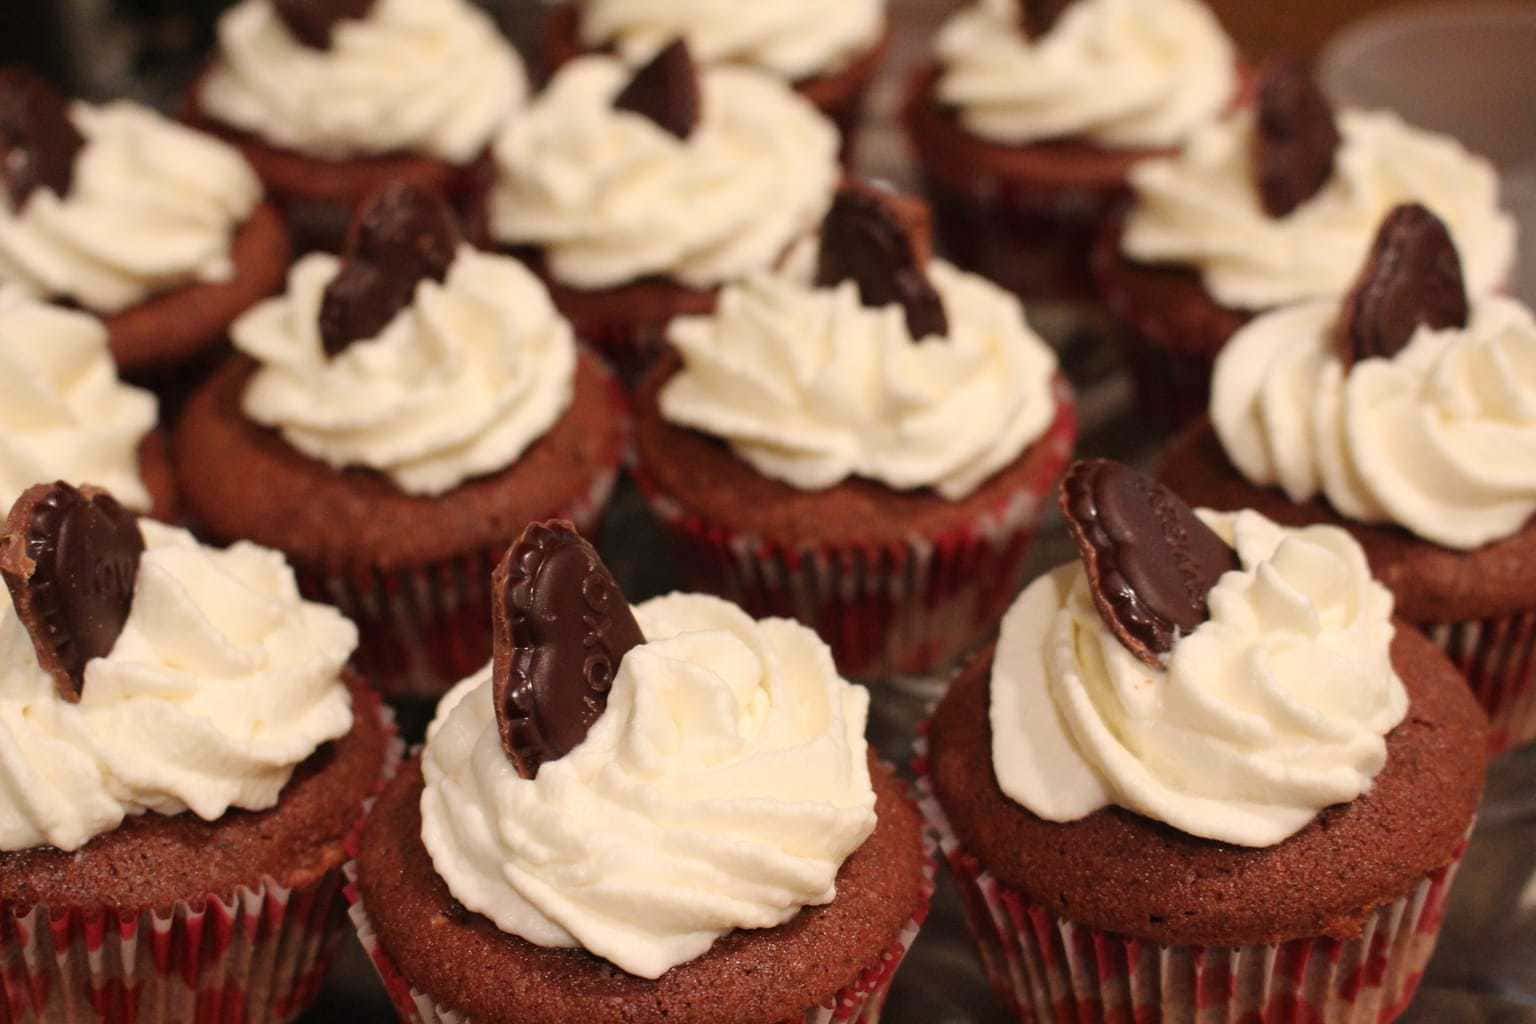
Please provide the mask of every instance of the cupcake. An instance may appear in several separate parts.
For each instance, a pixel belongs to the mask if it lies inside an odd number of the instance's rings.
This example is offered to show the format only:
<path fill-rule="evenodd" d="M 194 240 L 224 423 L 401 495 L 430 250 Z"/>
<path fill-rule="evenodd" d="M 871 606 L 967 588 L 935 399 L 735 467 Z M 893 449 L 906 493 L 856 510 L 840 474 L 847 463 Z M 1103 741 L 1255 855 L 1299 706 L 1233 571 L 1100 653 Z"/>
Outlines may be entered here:
<path fill-rule="evenodd" d="M 294 564 L 305 594 L 338 605 L 362 630 L 356 663 L 387 697 L 435 699 L 489 656 L 490 595 L 484 582 L 506 546 L 528 522 L 552 514 L 567 515 L 588 531 L 597 527 L 628 439 L 622 396 L 599 360 L 582 351 L 538 280 L 515 259 L 474 249 L 461 241 L 447 205 L 432 192 L 395 184 L 366 203 L 344 258 L 316 252 L 292 267 L 286 293 L 257 307 L 236 324 L 231 335 L 239 354 L 193 396 L 173 438 L 173 454 L 189 514 L 203 531 L 222 542 L 244 538 L 282 550 Z"/>
<path fill-rule="evenodd" d="M 997 997 L 1023 1020 L 1275 1020 L 1367 1024 L 1394 1020 L 1410 1002 L 1432 950 L 1483 787 L 1485 720 L 1451 663 L 1415 630 L 1393 617 L 1392 595 L 1371 577 L 1363 550 L 1334 526 L 1285 529 L 1255 512 L 1194 512 L 1157 483 L 1117 463 L 1089 462 L 1068 472 L 1062 505 L 1083 557 L 1032 582 L 1005 617 L 997 646 L 964 669 L 936 711 L 917 763 L 926 814 L 938 833 Z"/>
<path fill-rule="evenodd" d="M 869 694 L 839 678 L 828 651 L 810 630 L 788 620 L 756 620 L 713 596 L 674 594 L 630 608 L 596 553 L 567 523 L 531 525 L 495 572 L 494 663 L 457 685 L 441 704 L 423 751 L 384 792 L 364 828 L 354 869 L 352 918 L 404 1021 L 488 1024 L 563 1024 L 570 1021 L 624 1020 L 630 1024 L 823 1024 L 877 1020 L 888 986 L 926 913 L 932 881 L 917 812 L 893 772 L 873 758 L 863 737 Z"/>
<path fill-rule="evenodd" d="M 1174 426 L 1201 414 L 1208 402 L 1212 362 L 1233 333 L 1257 313 L 1300 302 L 1340 297 L 1348 290 L 1384 215 L 1400 203 L 1421 202 L 1445 221 L 1463 257 L 1469 289 L 1478 296 L 1501 288 L 1511 270 L 1515 249 L 1515 221 L 1498 207 L 1499 182 L 1493 166 L 1447 137 L 1412 127 L 1390 112 L 1347 109 L 1335 112 L 1303 68 L 1280 61 L 1261 76 L 1255 105 L 1201 130 L 1176 157 L 1145 163 L 1131 175 L 1136 196 L 1123 223 L 1112 224 L 1101 237 L 1093 264 L 1103 300 L 1128 331 L 1125 341 L 1145 409 L 1153 418 Z"/>
<path fill-rule="evenodd" d="M 518 250 L 545 279 L 557 304 L 578 332 L 631 375 L 652 358 L 673 315 L 709 313 L 719 287 L 775 265 L 824 216 L 839 179 L 836 130 L 811 105 L 767 74 L 737 66 L 696 70 L 686 44 L 679 39 L 636 73 L 615 57 L 587 56 L 566 64 L 525 114 L 510 124 L 496 146 L 497 169 L 488 212 L 489 231 L 498 244 Z"/>
<path fill-rule="evenodd" d="M 1048 495 L 1065 469 L 1076 435 L 1075 405 L 1052 352 L 1028 326 L 1016 297 L 928 255 L 922 203 L 854 183 L 840 192 L 817 240 L 801 245 L 783 270 L 759 273 L 725 289 L 714 315 L 677 319 L 667 335 L 677 354 L 653 370 L 636 394 L 637 479 L 659 521 L 679 543 L 691 584 L 737 601 L 752 614 L 790 616 L 815 628 L 834 651 L 841 672 L 862 679 L 931 674 L 958 659 L 992 627 L 1022 585 L 1026 552 Z"/>
<path fill-rule="evenodd" d="M 187 366 L 216 347 L 237 315 L 278 288 L 289 259 L 288 237 L 279 216 L 264 200 L 260 181 L 235 149 L 126 100 L 99 105 L 67 101 L 27 71 L 0 70 L 0 132 L 8 154 L 0 170 L 0 277 L 39 297 L 74 304 L 104 319 L 114 357 L 125 374 L 164 383 L 170 370 Z"/>
<path fill-rule="evenodd" d="M 0 538 L 0 565 L 9 593 L 0 597 L 0 725 L 7 751 L 0 809 L 0 903 L 8 1020 L 167 1024 L 199 1020 L 278 1022 L 296 1017 L 317 993 L 345 923 L 341 869 L 364 808 L 397 758 L 378 699 L 345 666 L 356 630 L 333 609 L 301 601 L 292 573 L 278 554 L 246 543 L 215 551 L 184 531 L 134 516 L 103 491 L 58 483 L 33 486 L 15 502 Z"/>
<path fill-rule="evenodd" d="M 300 248 L 339 251 L 356 206 L 387 182 L 399 180 L 443 193 L 457 204 L 472 205 L 487 179 L 487 147 L 497 129 L 523 105 L 527 87 L 522 62 L 488 15 L 466 0 L 240 0 L 219 21 L 217 53 L 187 100 L 188 117 L 236 141 L 285 210 Z"/>
<path fill-rule="evenodd" d="M 974 0 L 949 18 L 935 40 L 933 58 L 914 78 L 904 116 L 936 215 L 942 247 L 964 267 L 987 276 L 1024 297 L 1081 300 L 1093 296 L 1087 261 L 1092 244 L 1114 207 L 1127 196 L 1129 171 L 1150 157 L 1174 150 L 1233 105 L 1239 88 L 1238 61 L 1232 44 L 1202 0 L 1082 0 L 1072 3 L 1031 0 Z"/>
<path fill-rule="evenodd" d="M 1536 740 L 1536 594 L 1529 583 L 1536 568 L 1536 320 L 1529 309 L 1509 297 L 1470 295 L 1461 278 L 1457 253 L 1443 224 L 1422 206 L 1404 206 L 1387 218 L 1356 286 L 1347 297 L 1302 303 L 1259 316 L 1237 333 L 1216 360 L 1210 416 L 1182 433 L 1165 458 L 1162 480 L 1189 500 L 1220 509 L 1251 507 L 1287 524 L 1327 523 L 1347 529 L 1364 549 L 1376 576 L 1392 591 L 1399 615 L 1424 629 L 1462 669 L 1491 719 L 1494 751 Z"/>

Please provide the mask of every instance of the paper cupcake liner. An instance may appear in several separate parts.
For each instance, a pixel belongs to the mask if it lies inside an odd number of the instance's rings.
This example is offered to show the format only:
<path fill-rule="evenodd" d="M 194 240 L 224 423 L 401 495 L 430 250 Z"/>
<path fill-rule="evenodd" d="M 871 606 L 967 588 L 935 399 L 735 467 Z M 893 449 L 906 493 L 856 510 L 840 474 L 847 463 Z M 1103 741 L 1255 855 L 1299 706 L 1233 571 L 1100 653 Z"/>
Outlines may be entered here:
<path fill-rule="evenodd" d="M 1173 432 L 1204 415 L 1208 409 L 1216 353 L 1203 354 L 1177 352 L 1164 347 L 1127 328 L 1118 335 L 1135 387 L 1137 408 L 1143 420 L 1163 432 Z"/>
<path fill-rule="evenodd" d="M 1442 648 L 1467 678 L 1472 690 L 1490 719 L 1490 754 L 1499 754 L 1536 741 L 1536 609 L 1499 617 L 1425 626 L 1424 631 Z"/>
<path fill-rule="evenodd" d="M 1337 940 L 1323 937 L 1244 947 L 1162 946 L 1080 925 L 1030 901 L 992 876 L 961 845 L 935 796 L 928 773 L 926 739 L 918 739 L 915 761 L 920 808 L 958 885 L 965 915 L 996 998 L 1021 1021 L 1123 1022 L 1178 1021 L 1199 1024 L 1272 1021 L 1293 1024 L 1386 1024 L 1401 1015 L 1415 996 L 1444 919 L 1448 893 L 1468 844 L 1462 841 L 1451 864 L 1425 877 L 1404 897 L 1376 910 L 1357 939 Z"/>

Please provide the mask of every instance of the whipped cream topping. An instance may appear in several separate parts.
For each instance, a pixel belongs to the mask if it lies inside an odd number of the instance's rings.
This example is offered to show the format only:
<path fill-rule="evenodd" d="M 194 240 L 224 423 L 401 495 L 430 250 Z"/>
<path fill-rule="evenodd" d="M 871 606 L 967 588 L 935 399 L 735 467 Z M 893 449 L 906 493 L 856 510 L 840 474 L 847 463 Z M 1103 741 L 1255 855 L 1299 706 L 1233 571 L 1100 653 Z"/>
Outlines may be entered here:
<path fill-rule="evenodd" d="M 1230 104 L 1237 89 L 1235 50 L 1214 15 L 1200 0 L 1083 0 L 1068 7 L 1052 30 L 1040 39 L 1028 39 L 1020 30 L 1016 0 L 980 0 L 952 15 L 937 36 L 936 53 L 943 72 L 936 87 L 939 100 L 957 109 L 962 124 L 974 135 L 1009 146 L 1076 137 L 1110 148 L 1164 148 L 1180 144 L 1198 128 L 1215 119 Z"/>
<path fill-rule="evenodd" d="M 158 405 L 153 393 L 120 382 L 108 345 L 108 332 L 93 316 L 34 300 L 13 285 L 0 287 L 0 508 L 8 508 L 31 485 L 61 479 L 76 485 L 88 483 L 108 489 L 125 507 L 142 513 L 151 510 L 151 497 L 140 476 L 139 445 L 156 424 Z"/>
<path fill-rule="evenodd" d="M 509 467 L 559 420 L 573 400 L 577 350 L 570 326 L 557 312 L 541 282 L 516 260 L 461 246 L 443 284 L 429 279 L 418 284 L 414 301 L 373 338 L 354 343 L 332 359 L 325 354 L 318 318 L 326 289 L 342 268 L 339 258 L 326 254 L 307 255 L 290 270 L 287 293 L 257 306 L 232 326 L 233 345 L 262 364 L 243 393 L 242 410 L 255 422 L 278 429 L 293 447 L 338 469 L 356 465 L 379 470 L 407 494 L 439 495 L 468 480 Z"/>
<path fill-rule="evenodd" d="M 1213 425 L 1233 465 L 1254 485 L 1280 487 L 1293 502 L 1305 502 L 1320 494 L 1344 517 L 1367 523 L 1394 523 L 1433 543 L 1465 551 L 1517 533 L 1536 515 L 1536 323 L 1527 307 L 1501 296 L 1476 302 L 1467 328 L 1436 331 L 1422 326 L 1405 349 L 1391 358 L 1363 360 L 1347 371 L 1336 354 L 1333 333 L 1342 308 L 1336 300 L 1302 304 L 1259 317 L 1234 336 L 1215 364 L 1211 413 Z"/>
<path fill-rule="evenodd" d="M 1387 759 L 1385 737 L 1407 715 L 1408 696 L 1390 661 L 1392 597 L 1370 574 L 1362 549 L 1345 531 L 1331 526 L 1283 529 L 1256 513 L 1217 514 L 1201 510 L 1199 516 L 1237 549 L 1242 568 L 1225 574 L 1209 594 L 1210 619 L 1176 642 L 1163 671 L 1150 667 L 1126 649 L 1100 619 L 1081 563 L 1066 565 L 1032 583 L 1004 618 L 991 679 L 992 763 L 1002 791 L 1044 820 L 1068 823 L 1115 804 L 1190 834 L 1247 847 L 1270 847 L 1302 829 L 1327 806 L 1348 802 L 1368 791 Z"/>
<path fill-rule="evenodd" d="M 1476 297 L 1502 286 L 1513 264 L 1516 234 L 1515 221 L 1498 207 L 1499 181 L 1494 167 L 1449 137 L 1413 127 L 1391 113 L 1343 110 L 1336 115 L 1342 138 L 1333 177 L 1317 195 L 1283 218 L 1270 218 L 1261 205 L 1252 159 L 1255 113 L 1247 109 L 1201 130 L 1178 156 L 1144 162 L 1131 172 L 1138 199 L 1126 224 L 1122 251 L 1136 261 L 1181 263 L 1197 268 L 1208 291 L 1223 305 L 1247 311 L 1346 294 L 1363 265 L 1383 218 L 1398 204 L 1421 202 L 1444 221 L 1461 255 L 1469 292 Z"/>
<path fill-rule="evenodd" d="M 869 694 L 839 678 L 827 646 L 809 628 L 782 618 L 755 621 L 731 604 L 704 595 L 671 595 L 633 609 L 646 641 L 623 656 L 605 710 L 582 743 L 560 760 L 545 763 L 533 781 L 517 776 L 503 751 L 492 705 L 490 668 L 462 682 L 440 704 L 423 757 L 422 841 L 455 899 L 508 932 L 544 947 L 581 947 L 632 974 L 652 979 L 708 950 L 718 937 L 737 928 L 767 928 L 789 921 L 804 907 L 832 901 L 839 867 L 873 830 L 876 818 L 864 736 Z"/>
<path fill-rule="evenodd" d="M 793 242 L 812 231 L 827 211 L 840 176 L 837 130 L 808 103 L 776 79 L 749 69 L 728 66 L 701 70 L 702 117 L 687 140 L 677 138 L 642 115 L 613 108 L 613 101 L 632 78 L 632 71 L 618 59 L 594 56 L 569 62 L 523 116 L 511 122 L 495 148 L 500 172 L 490 200 L 491 232 L 504 244 L 541 246 L 551 274 L 565 285 L 600 290 L 651 276 L 665 276 L 693 288 L 709 288 L 775 264 Z"/>
<path fill-rule="evenodd" d="M 839 0 L 831 5 L 821 0 L 775 0 L 771 3 L 742 5 L 734 0 L 585 0 L 581 9 L 580 31 L 585 46 L 599 48 L 611 45 L 629 63 L 639 67 L 679 36 L 685 37 L 694 58 L 705 63 L 733 62 L 749 65 L 791 81 L 801 81 L 839 70 L 877 44 L 885 27 L 885 0 Z"/>
<path fill-rule="evenodd" d="M 191 812 L 213 821 L 232 808 L 263 810 L 274 806 L 294 769 L 324 743 L 348 733 L 352 723 L 351 696 L 340 674 L 356 643 L 356 628 L 332 608 L 301 600 L 293 573 L 280 554 L 242 541 L 223 551 L 201 546 L 189 533 L 148 520 L 139 521 L 146 547 L 139 569 L 131 614 L 110 655 L 87 663 L 80 703 L 66 703 L 39 664 L 29 634 L 16 616 L 8 594 L 0 593 L 0 850 L 14 851 L 44 844 L 69 851 L 118 826 L 127 814 Z"/>
<path fill-rule="evenodd" d="M 200 89 L 201 110 L 220 122 L 255 135 L 272 144 L 325 160 L 405 151 L 461 165 L 475 159 L 501 125 L 525 100 L 527 86 L 524 65 L 489 16 L 464 0 L 377 0 L 364 18 L 338 21 L 328 49 L 313 49 L 296 40 L 268 0 L 241 0 L 219 20 L 219 55 Z"/>
<path fill-rule="evenodd" d="M 189 283 L 226 281 L 235 273 L 230 254 L 233 237 L 263 198 L 261 183 L 235 148 L 128 101 L 99 106 L 73 103 L 69 116 L 87 141 L 75 161 L 73 184 L 64 198 L 46 187 L 36 190 L 19 210 L 0 199 L 0 279 L 15 282 L 41 297 L 69 299 L 99 314 L 117 313 L 154 295 Z"/>

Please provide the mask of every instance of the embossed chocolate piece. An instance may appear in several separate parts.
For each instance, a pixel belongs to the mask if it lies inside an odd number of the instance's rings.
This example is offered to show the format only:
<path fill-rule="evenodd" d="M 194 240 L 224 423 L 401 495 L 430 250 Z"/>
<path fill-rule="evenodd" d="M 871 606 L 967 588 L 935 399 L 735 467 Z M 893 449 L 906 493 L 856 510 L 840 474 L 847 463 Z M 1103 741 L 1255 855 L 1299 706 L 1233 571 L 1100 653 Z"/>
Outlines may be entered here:
<path fill-rule="evenodd" d="M 1100 616 L 1126 648 L 1150 666 L 1162 667 L 1162 656 L 1169 653 L 1178 637 L 1190 633 L 1208 618 L 1207 594 L 1226 571 L 1241 568 L 1236 553 L 1175 494 L 1156 481 L 1120 463 L 1105 459 L 1075 462 L 1062 485 L 1061 506 L 1085 567 Z"/>
<path fill-rule="evenodd" d="M 1281 59 L 1268 64 L 1261 75 L 1257 101 L 1254 159 L 1258 187 L 1265 212 L 1277 219 L 1288 215 L 1323 189 L 1332 176 L 1341 139 L 1332 108 L 1306 66 L 1297 61 Z"/>
<path fill-rule="evenodd" d="M 579 745 L 603 711 L 622 656 L 645 639 L 624 596 L 596 551 L 568 522 L 553 520 L 529 525 L 493 573 L 493 699 L 504 750 L 521 776 L 534 779 L 543 763 L 557 760 Z"/>
<path fill-rule="evenodd" d="M 314 49 L 323 50 L 330 48 L 333 29 L 338 22 L 346 19 L 359 20 L 367 17 L 377 0 L 272 0 L 274 9 L 294 37 L 304 45 Z"/>
<path fill-rule="evenodd" d="M 1368 358 L 1390 358 L 1406 347 L 1421 324 L 1437 330 L 1468 325 L 1470 310 L 1459 254 L 1445 224 L 1421 204 L 1404 204 L 1393 209 L 1382 223 L 1361 273 L 1345 301 L 1336 330 L 1337 353 L 1346 367 Z"/>
<path fill-rule="evenodd" d="M 35 485 L 22 494 L 11 509 L 0 544 L 0 566 L 17 615 L 30 634 L 40 666 L 53 677 L 61 696 L 72 703 L 80 700 L 86 664 L 92 659 L 110 654 L 129 615 L 144 542 L 135 517 L 103 490 L 59 483 Z"/>
<path fill-rule="evenodd" d="M 657 54 L 653 60 L 638 71 L 630 82 L 614 100 L 614 108 L 642 115 L 679 139 L 688 139 L 700 122 L 702 107 L 701 87 L 698 72 L 685 41 L 681 37 Z"/>
<path fill-rule="evenodd" d="M 1039 39 L 1051 31 L 1065 11 L 1073 4 L 1076 0 L 1019 0 L 1019 25 L 1027 38 Z"/>
<path fill-rule="evenodd" d="M 27 70 L 12 67 L 0 70 L 0 180 L 9 195 L 11 205 L 19 211 L 36 189 L 47 187 L 62 197 L 69 192 L 73 179 L 74 161 L 86 142 L 68 115 L 68 101 L 47 82 Z"/>
<path fill-rule="evenodd" d="M 903 308 L 910 334 L 915 339 L 948 335 L 948 322 L 942 299 L 927 277 L 926 268 L 931 255 L 931 222 L 928 207 L 919 200 L 900 196 L 885 189 L 861 183 L 847 183 L 839 191 L 822 226 L 816 278 L 818 287 L 831 287 L 850 279 L 857 284 L 862 304 L 873 309 L 897 303 Z"/>

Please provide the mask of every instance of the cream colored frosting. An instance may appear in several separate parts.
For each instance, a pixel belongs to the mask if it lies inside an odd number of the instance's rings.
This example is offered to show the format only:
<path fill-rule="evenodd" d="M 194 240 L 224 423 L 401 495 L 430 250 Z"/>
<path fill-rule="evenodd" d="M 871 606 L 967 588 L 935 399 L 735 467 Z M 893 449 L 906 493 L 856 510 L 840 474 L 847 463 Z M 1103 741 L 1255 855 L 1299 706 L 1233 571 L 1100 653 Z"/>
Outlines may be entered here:
<path fill-rule="evenodd" d="M 342 268 L 340 259 L 328 254 L 309 254 L 291 269 L 286 294 L 259 305 L 235 323 L 231 336 L 236 347 L 262 364 L 243 393 L 242 408 L 254 422 L 277 428 L 293 447 L 336 468 L 363 466 L 383 472 L 404 492 L 438 496 L 472 478 L 508 468 L 559 420 L 573 400 L 577 352 L 572 330 L 555 309 L 542 283 L 516 260 L 475 250 L 462 245 L 444 282 L 421 281 L 413 302 L 373 338 L 356 342 L 332 359 L 325 355 L 318 318 L 326 289 Z"/>
<path fill-rule="evenodd" d="M 34 192 L 19 210 L 0 200 L 0 280 L 10 280 L 43 297 L 70 299 L 97 313 L 113 314 L 159 293 L 192 283 L 225 281 L 234 274 L 230 244 L 263 197 L 261 183 L 236 149 L 214 138 L 177 124 L 145 107 L 122 100 L 102 106 L 73 103 L 69 116 L 86 141 L 75 161 L 72 186 L 64 197 L 45 187 Z"/>
<path fill-rule="evenodd" d="M 1068 7 L 1052 30 L 1038 40 L 1021 34 L 1016 0 L 980 0 L 952 15 L 937 37 L 936 52 L 942 73 L 936 89 L 939 100 L 958 109 L 961 122 L 974 135 L 1009 146 L 1075 137 L 1113 148 L 1162 148 L 1181 144 L 1198 128 L 1214 120 L 1231 103 L 1237 88 L 1235 50 L 1214 15 L 1200 0 L 1083 0 Z"/>
<path fill-rule="evenodd" d="M 242 0 L 219 20 L 219 55 L 199 93 L 200 107 L 217 121 L 254 134 L 275 145 L 327 160 L 404 151 L 457 164 L 469 163 L 489 143 L 496 130 L 525 100 L 527 85 L 523 63 L 487 14 L 465 0 L 378 0 L 363 19 L 342 19 L 333 30 L 329 49 L 314 49 L 295 39 L 268 0 Z"/>
<path fill-rule="evenodd" d="M 1292 501 L 1303 502 L 1321 494 L 1345 517 L 1368 523 L 1392 522 L 1433 543 L 1465 551 L 1515 534 L 1536 514 L 1536 324 L 1529 309 L 1507 298 L 1490 297 L 1474 305 L 1468 328 L 1436 331 L 1421 327 L 1407 348 L 1392 358 L 1363 360 L 1347 372 L 1334 351 L 1333 333 L 1341 304 L 1327 300 L 1291 307 L 1258 318 L 1237 334 L 1219 357 L 1213 379 L 1212 422 L 1232 463 L 1254 485 L 1281 487 Z"/>
<path fill-rule="evenodd" d="M 1131 174 L 1138 198 L 1127 222 L 1122 251 L 1134 260 L 1192 265 L 1199 270 L 1206 288 L 1222 305 L 1243 310 L 1261 310 L 1305 300 L 1342 295 L 1349 290 L 1388 211 L 1402 203 L 1421 202 L 1445 222 L 1460 252 L 1470 293 L 1479 296 L 1502 286 L 1512 266 L 1516 233 L 1513 219 L 1498 208 L 1499 182 L 1494 166 L 1448 137 L 1415 128 L 1391 113 L 1342 110 L 1337 117 L 1342 139 L 1333 176 L 1318 194 L 1285 217 L 1273 219 L 1262 208 L 1252 161 L 1254 113 L 1247 109 L 1200 131 L 1178 157 L 1143 162 Z"/>
<path fill-rule="evenodd" d="M 107 488 L 126 507 L 143 513 L 151 510 L 151 497 L 140 475 L 139 445 L 156 424 L 158 403 L 152 393 L 120 382 L 109 348 L 106 328 L 92 316 L 35 300 L 13 286 L 0 287 L 0 509 L 8 509 L 22 492 L 34 484 L 63 479 L 76 485 L 88 483 Z"/>
<path fill-rule="evenodd" d="M 1243 568 L 1226 573 L 1209 595 L 1210 619 L 1176 642 L 1161 671 L 1139 660 L 1108 630 L 1096 610 L 1082 564 L 1072 563 L 1040 578 L 1020 596 L 1003 621 L 991 679 L 992 764 L 1003 792 L 1039 817 L 1054 822 L 1072 822 L 1114 804 L 1190 834 L 1247 847 L 1271 847 L 1303 828 L 1328 806 L 1350 801 L 1367 792 L 1388 759 L 1385 738 L 1407 715 L 1408 696 L 1390 661 L 1392 597 L 1370 574 L 1362 549 L 1345 531 L 1329 526 L 1284 530 L 1255 512 L 1219 514 L 1201 511 L 1199 516 L 1236 548 Z"/>
<path fill-rule="evenodd" d="M 569 62 L 524 116 L 512 121 L 496 146 L 499 174 L 490 202 L 492 232 L 503 244 L 540 246 L 555 279 L 577 288 L 601 289 L 660 275 L 696 288 L 712 287 L 774 265 L 794 241 L 814 230 L 827 210 L 840 175 L 837 130 L 813 108 L 780 81 L 746 68 L 722 67 L 701 71 L 702 117 L 687 140 L 677 138 L 642 115 L 614 109 L 613 102 L 631 78 L 632 71 L 618 59 L 594 56 Z"/>
<path fill-rule="evenodd" d="M 583 947 L 631 974 L 651 979 L 707 951 L 718 937 L 737 928 L 770 928 L 793 918 L 803 907 L 831 902 L 840 865 L 873 831 L 876 818 L 864 734 L 869 694 L 839 678 L 828 648 L 809 628 L 786 619 L 753 620 L 733 605 L 704 595 L 674 595 L 639 604 L 634 611 L 646 641 L 623 656 L 604 712 L 580 745 L 527 780 L 515 774 L 502 748 L 492 702 L 489 668 L 460 683 L 440 704 L 423 756 L 422 839 L 437 871 L 459 903 L 540 947 Z"/>
<path fill-rule="evenodd" d="M 38 663 L 34 647 L 7 594 L 0 597 L 0 850 L 13 851 L 45 844 L 69 851 L 118 826 L 127 814 L 191 812 L 214 821 L 231 808 L 261 810 L 274 806 L 296 767 L 324 743 L 348 733 L 352 723 L 351 696 L 340 674 L 356 643 L 356 628 L 331 607 L 301 601 L 293 573 L 279 554 L 242 541 L 223 551 L 201 546 L 188 532 L 141 519 L 146 549 L 140 565 L 131 613 L 110 655 L 87 663 L 80 702 L 66 703 Z"/>

